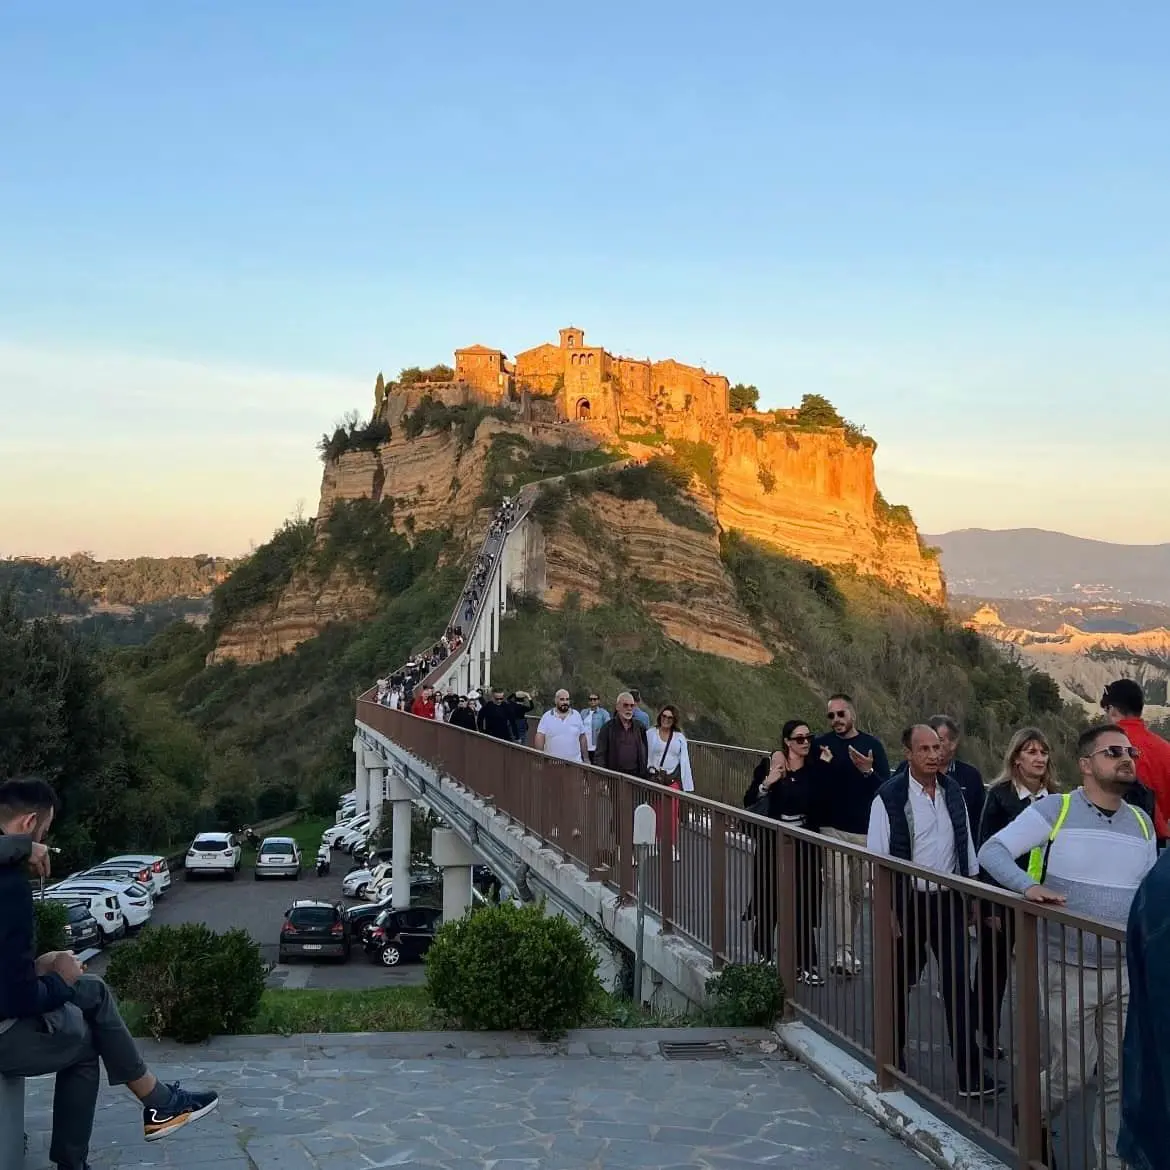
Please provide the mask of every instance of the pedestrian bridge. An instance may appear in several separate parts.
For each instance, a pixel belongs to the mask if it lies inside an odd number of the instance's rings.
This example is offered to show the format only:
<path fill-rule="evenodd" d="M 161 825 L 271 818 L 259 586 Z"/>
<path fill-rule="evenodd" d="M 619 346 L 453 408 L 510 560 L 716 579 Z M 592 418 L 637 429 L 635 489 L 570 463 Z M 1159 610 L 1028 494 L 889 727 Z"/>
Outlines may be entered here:
<path fill-rule="evenodd" d="M 436 859 L 446 867 L 444 911 L 459 915 L 470 902 L 470 866 L 486 862 L 524 899 L 534 899 L 593 927 L 605 950 L 629 960 L 635 948 L 637 873 L 632 845 L 633 809 L 647 803 L 656 809 L 662 846 L 650 852 L 643 875 L 646 916 L 644 997 L 660 1003 L 703 1003 L 706 979 L 721 968 L 773 955 L 786 993 L 785 1037 L 796 1049 L 841 1053 L 839 1087 L 900 1133 L 911 1130 L 910 1103 L 926 1106 L 993 1156 L 1019 1165 L 1118 1166 L 1112 1147 L 1117 1115 L 1117 1063 L 1125 1012 L 1078 1013 L 1087 983 L 1124 979 L 1122 957 L 1109 969 L 1083 968 L 1056 984 L 1051 966 L 1041 960 L 1041 942 L 1050 931 L 1082 942 L 1090 954 L 1096 939 L 1124 940 L 1124 931 L 961 878 L 947 878 L 748 813 L 739 805 L 761 750 L 691 741 L 695 794 L 673 793 L 654 784 L 587 765 L 568 764 L 528 748 L 382 706 L 370 691 L 357 700 L 355 745 L 358 804 L 377 817 L 383 798 L 393 806 L 395 899 L 407 900 L 411 802 L 431 808 L 449 827 L 436 842 Z M 510 589 L 528 571 L 530 491 L 525 493 L 510 529 L 488 551 L 491 568 L 463 646 L 424 681 L 462 689 L 487 685 Z M 962 923 L 974 923 L 960 955 L 931 956 L 922 942 L 936 929 L 894 894 L 912 876 L 948 891 Z M 1003 1085 L 998 1095 L 965 1096 L 951 1034 L 963 1035 L 988 1078 Z M 847 899 L 852 902 L 858 975 L 831 974 L 827 963 L 843 933 Z M 971 994 L 973 959 L 994 911 L 1009 944 L 994 951 Z M 945 1138 L 930 1133 L 917 1144 L 927 1156 L 946 1163 Z M 825 981 L 800 979 L 805 967 L 817 968 Z M 676 851 L 662 835 L 677 820 Z"/>

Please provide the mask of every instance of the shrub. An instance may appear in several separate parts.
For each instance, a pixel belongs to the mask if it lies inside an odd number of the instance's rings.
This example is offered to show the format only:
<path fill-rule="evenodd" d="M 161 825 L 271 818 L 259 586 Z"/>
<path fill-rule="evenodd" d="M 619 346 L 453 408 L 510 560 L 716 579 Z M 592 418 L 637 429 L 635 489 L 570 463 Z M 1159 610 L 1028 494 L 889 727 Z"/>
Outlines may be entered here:
<path fill-rule="evenodd" d="M 156 1039 L 167 1037 L 186 1043 L 196 1043 L 218 1034 L 237 1034 L 245 1031 L 258 1012 L 267 973 L 258 945 L 241 929 L 217 934 L 199 922 L 177 926 L 147 927 L 138 939 L 111 952 L 106 979 L 118 995 L 137 1004 L 144 1014 L 145 1026 Z"/>
<path fill-rule="evenodd" d="M 597 986 L 595 953 L 577 927 L 560 915 L 546 916 L 542 905 L 515 906 L 504 904 L 486 908 L 442 927 L 428 953 L 426 968 L 427 986 L 435 1008 L 467 1029 L 504 1030 L 536 1030 L 543 1037 L 555 1037 L 585 1020 Z"/>
<path fill-rule="evenodd" d="M 310 788 L 307 799 L 307 805 L 309 813 L 314 816 L 332 816 L 336 811 L 341 790 L 337 783 L 326 779 L 318 781 Z"/>
<path fill-rule="evenodd" d="M 36 954 L 67 949 L 66 925 L 67 921 L 67 910 L 65 904 L 56 900 L 38 899 L 34 901 L 34 950 Z"/>
<path fill-rule="evenodd" d="M 775 965 L 766 963 L 728 965 L 707 981 L 705 987 L 712 1001 L 709 1007 L 709 1013 L 714 1023 L 728 1027 L 771 1026 L 783 1010 L 785 992 Z"/>

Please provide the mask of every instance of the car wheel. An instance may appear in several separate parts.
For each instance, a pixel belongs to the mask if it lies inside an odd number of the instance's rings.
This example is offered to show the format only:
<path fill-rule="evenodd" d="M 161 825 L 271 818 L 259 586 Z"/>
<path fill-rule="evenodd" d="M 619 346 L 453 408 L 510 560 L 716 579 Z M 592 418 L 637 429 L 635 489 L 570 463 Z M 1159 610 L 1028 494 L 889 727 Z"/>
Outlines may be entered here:
<path fill-rule="evenodd" d="M 236 877 L 237 871 L 233 868 L 227 872 L 227 881 L 234 881 Z"/>
<path fill-rule="evenodd" d="M 351 956 L 351 952 L 349 946 L 346 946 L 343 950 L 340 961 L 343 965 L 348 962 Z"/>
<path fill-rule="evenodd" d="M 293 874 L 293 880 L 299 881 L 301 875 L 301 871 L 299 866 Z"/>
<path fill-rule="evenodd" d="M 261 879 L 259 871 L 255 871 L 253 877 L 254 875 L 254 881 L 260 881 Z"/>
<path fill-rule="evenodd" d="M 382 965 L 388 967 L 398 966 L 401 961 L 401 953 L 399 947 L 394 944 L 389 944 L 381 950 L 379 958 Z"/>
<path fill-rule="evenodd" d="M 364 898 L 369 884 L 360 884 L 355 891 L 355 897 L 360 899 Z"/>

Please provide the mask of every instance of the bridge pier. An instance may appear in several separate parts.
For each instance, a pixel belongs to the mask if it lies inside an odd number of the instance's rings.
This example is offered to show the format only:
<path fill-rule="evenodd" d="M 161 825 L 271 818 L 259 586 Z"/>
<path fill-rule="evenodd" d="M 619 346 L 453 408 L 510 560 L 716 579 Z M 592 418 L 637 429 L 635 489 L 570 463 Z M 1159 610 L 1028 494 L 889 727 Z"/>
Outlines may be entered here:
<path fill-rule="evenodd" d="M 478 855 L 450 829 L 435 829 L 432 833 L 432 858 L 443 870 L 443 923 L 460 919 L 469 909 L 472 902 L 472 873 L 474 865 L 479 863 Z"/>
<path fill-rule="evenodd" d="M 412 790 L 391 768 L 388 772 L 388 797 L 392 806 L 392 904 L 395 909 L 406 909 L 410 904 L 411 837 L 412 821 Z"/>
<path fill-rule="evenodd" d="M 353 746 L 355 754 L 355 784 L 356 796 L 355 813 L 359 816 L 369 811 L 370 803 L 370 791 L 369 774 L 366 764 L 366 750 L 360 738 L 355 737 Z"/>
<path fill-rule="evenodd" d="M 386 768 L 385 762 L 378 754 L 367 749 L 365 755 L 365 763 L 367 791 L 367 805 L 370 817 L 369 830 L 371 834 L 380 827 L 382 815 L 382 807 L 385 796 L 385 783 L 384 776 Z"/>

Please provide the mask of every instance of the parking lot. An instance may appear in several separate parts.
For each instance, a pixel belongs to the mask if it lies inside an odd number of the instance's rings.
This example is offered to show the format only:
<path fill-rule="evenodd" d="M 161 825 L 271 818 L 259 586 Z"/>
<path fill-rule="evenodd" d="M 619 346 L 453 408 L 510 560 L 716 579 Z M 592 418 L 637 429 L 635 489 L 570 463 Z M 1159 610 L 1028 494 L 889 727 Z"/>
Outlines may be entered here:
<path fill-rule="evenodd" d="M 308 857 L 300 880 L 268 879 L 254 882 L 250 866 L 246 866 L 233 882 L 216 877 L 186 881 L 182 870 L 175 871 L 173 883 L 166 896 L 155 904 L 151 925 L 175 925 L 198 921 L 219 932 L 240 927 L 259 943 L 265 960 L 276 963 L 278 938 L 284 912 L 294 899 L 307 898 L 354 903 L 341 897 L 341 880 L 352 865 L 351 858 L 335 851 L 331 873 L 318 879 Z M 371 963 L 359 948 L 355 948 L 348 963 L 326 960 L 314 962 L 300 961 L 275 967 L 268 982 L 271 987 L 352 990 L 423 983 L 425 971 L 420 963 L 388 969 Z M 100 975 L 105 965 L 104 953 L 90 962 L 89 969 Z"/>

